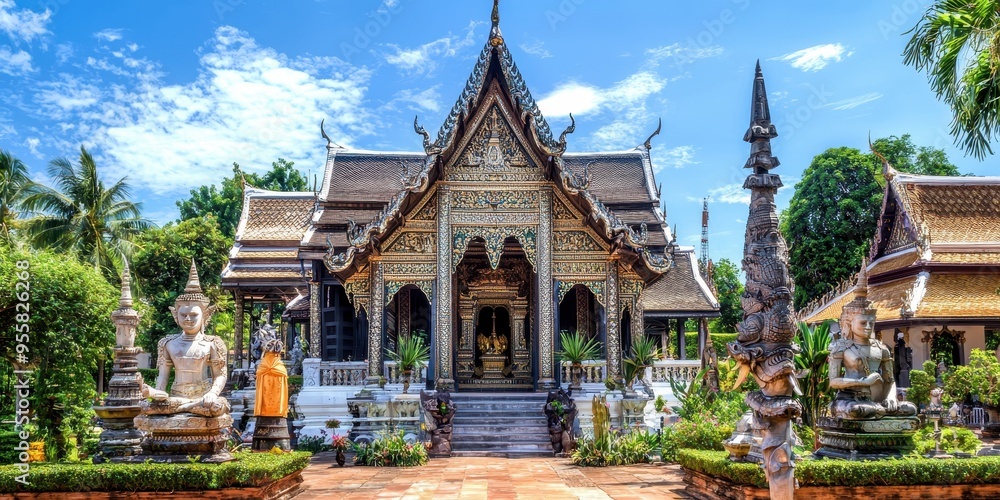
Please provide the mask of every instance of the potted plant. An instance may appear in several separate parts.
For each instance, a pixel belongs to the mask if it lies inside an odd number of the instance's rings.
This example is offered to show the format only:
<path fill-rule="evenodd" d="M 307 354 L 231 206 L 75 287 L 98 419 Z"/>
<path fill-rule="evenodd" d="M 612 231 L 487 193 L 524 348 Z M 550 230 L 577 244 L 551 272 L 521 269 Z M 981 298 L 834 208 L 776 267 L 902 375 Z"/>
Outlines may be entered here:
<path fill-rule="evenodd" d="M 571 380 L 570 389 L 577 390 L 581 389 L 582 362 L 595 359 L 601 354 L 601 343 L 595 339 L 589 339 L 578 331 L 571 333 L 567 331 L 560 332 L 560 341 L 562 349 L 555 354 L 561 362 L 571 362 Z"/>
<path fill-rule="evenodd" d="M 388 357 L 397 363 L 397 368 L 401 371 L 403 382 L 403 393 L 407 393 L 410 383 L 413 369 L 420 369 L 425 366 L 429 358 L 429 347 L 425 345 L 423 336 L 416 332 L 414 334 L 408 335 L 401 335 L 397 342 L 396 351 L 391 351 L 387 350 Z"/>
<path fill-rule="evenodd" d="M 624 360 L 625 365 L 624 370 L 626 388 L 630 388 L 636 380 L 645 384 L 643 378 L 645 374 L 645 369 L 653 364 L 655 360 L 660 358 L 661 352 L 657 346 L 654 338 L 643 335 L 633 338 L 631 346 L 631 353 L 630 357 Z"/>
<path fill-rule="evenodd" d="M 339 467 L 343 467 L 346 461 L 345 454 L 346 449 L 351 446 L 351 442 L 346 435 L 334 435 L 331 442 L 331 447 L 336 453 L 336 461 Z"/>

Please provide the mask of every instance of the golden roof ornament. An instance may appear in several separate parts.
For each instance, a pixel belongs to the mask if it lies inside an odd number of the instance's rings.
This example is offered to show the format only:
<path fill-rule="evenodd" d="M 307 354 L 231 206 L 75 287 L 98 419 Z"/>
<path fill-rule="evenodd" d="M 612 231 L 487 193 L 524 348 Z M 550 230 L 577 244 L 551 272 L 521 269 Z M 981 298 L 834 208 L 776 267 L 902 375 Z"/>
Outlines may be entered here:
<path fill-rule="evenodd" d="M 503 44 L 504 40 L 499 27 L 499 23 L 500 19 L 499 14 L 499 0 L 494 0 L 494 4 L 491 18 L 492 20 L 492 24 L 489 41 L 491 46 L 496 47 Z"/>

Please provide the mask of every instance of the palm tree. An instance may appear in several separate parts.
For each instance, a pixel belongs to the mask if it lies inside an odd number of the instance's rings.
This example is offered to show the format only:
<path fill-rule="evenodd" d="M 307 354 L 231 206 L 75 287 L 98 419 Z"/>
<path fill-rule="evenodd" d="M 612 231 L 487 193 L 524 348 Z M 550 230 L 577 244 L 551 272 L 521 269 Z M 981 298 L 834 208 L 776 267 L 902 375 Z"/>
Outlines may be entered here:
<path fill-rule="evenodd" d="M 130 189 L 124 177 L 106 189 L 99 177 L 94 159 L 82 145 L 78 165 L 73 165 L 67 158 L 57 158 L 49 164 L 48 173 L 55 180 L 56 189 L 41 185 L 24 202 L 25 207 L 40 214 L 28 221 L 25 228 L 34 245 L 59 251 L 75 252 L 81 260 L 91 264 L 111 280 L 117 280 L 115 261 L 118 255 L 130 256 L 132 252 L 134 237 L 152 226 L 151 222 L 142 218 L 140 212 L 141 204 L 129 201 Z"/>
<path fill-rule="evenodd" d="M 18 220 L 21 216 L 23 211 L 23 202 L 34 186 L 27 173 L 27 168 L 25 164 L 6 150 L 0 150 L 0 242 L 12 243 L 11 233 L 18 224 Z"/>
<path fill-rule="evenodd" d="M 1000 130 L 1000 28 L 1000 0 L 936 0 L 913 29 L 906 33 L 913 33 L 903 52 L 904 63 L 928 74 L 930 84 L 936 95 L 952 108 L 953 117 L 951 133 L 966 151 L 979 159 L 993 153 L 989 143 Z"/>

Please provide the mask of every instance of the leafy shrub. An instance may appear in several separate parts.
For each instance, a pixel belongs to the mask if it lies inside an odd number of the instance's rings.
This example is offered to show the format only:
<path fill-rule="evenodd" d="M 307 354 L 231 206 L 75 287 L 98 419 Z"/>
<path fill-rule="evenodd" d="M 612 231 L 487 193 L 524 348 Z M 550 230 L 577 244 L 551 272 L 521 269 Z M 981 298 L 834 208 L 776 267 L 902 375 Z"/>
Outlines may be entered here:
<path fill-rule="evenodd" d="M 966 453 L 976 453 L 982 444 L 972 430 L 960 427 L 943 427 L 940 446 L 942 452 L 947 453 L 963 452 Z M 934 430 L 933 426 L 926 426 L 918 431 L 914 436 L 915 452 L 921 455 L 929 454 L 935 451 L 935 447 Z"/>
<path fill-rule="evenodd" d="M 320 435 L 316 436 L 304 436 L 298 438 L 296 449 L 313 453 L 318 453 L 330 450 L 326 430 L 320 430 Z"/>
<path fill-rule="evenodd" d="M 192 491 L 233 487 L 255 487 L 269 483 L 305 468 L 309 461 L 309 453 L 297 452 L 280 454 L 242 452 L 235 455 L 236 460 L 221 464 L 185 463 L 163 464 L 146 463 L 132 464 L 106 464 L 96 465 L 84 462 L 73 464 L 32 464 L 30 471 L 30 484 L 26 487 L 14 479 L 22 473 L 14 465 L 0 466 L 0 494 L 21 491 L 70 492 L 99 491 Z"/>
<path fill-rule="evenodd" d="M 625 433 L 607 433 L 593 438 L 587 437 L 582 437 L 577 440 L 577 446 L 571 457 L 573 464 L 581 466 L 608 466 L 627 465 L 639 463 L 649 463 L 650 455 L 656 446 L 657 436 L 644 429 L 633 429 Z"/>
<path fill-rule="evenodd" d="M 721 422 L 711 415 L 707 415 L 703 418 L 690 420 L 680 420 L 671 427 L 673 443 L 669 443 L 675 449 L 681 449 L 685 448 L 707 450 L 723 450 L 722 442 L 730 437 L 735 429 L 735 424 Z M 665 455 L 668 444 L 663 444 Z"/>
<path fill-rule="evenodd" d="M 655 411 L 659 412 L 663 411 L 666 405 L 666 401 L 662 395 L 658 395 L 654 401 L 654 407 Z"/>
<path fill-rule="evenodd" d="M 910 375 L 910 386 L 906 393 L 906 400 L 911 402 L 919 407 L 928 404 L 930 400 L 930 392 L 935 380 L 934 371 L 916 370 L 911 370 Z"/>
<path fill-rule="evenodd" d="M 355 454 L 354 465 L 383 467 L 385 466 L 404 467 L 417 466 L 426 464 L 428 460 L 427 450 L 421 443 L 413 444 L 405 442 L 403 431 L 383 434 L 369 444 L 352 444 Z"/>
<path fill-rule="evenodd" d="M 801 486 L 883 486 L 974 484 L 1000 484 L 1000 457 L 977 457 L 968 459 L 938 459 L 912 458 L 872 461 L 854 461 L 829 459 L 817 460 L 800 460 L 796 462 L 795 476 Z M 683 467 L 737 483 L 766 487 L 763 471 L 758 464 L 730 462 L 726 452 L 683 449 L 678 452 L 678 461 Z"/>
<path fill-rule="evenodd" d="M 733 333 L 709 333 L 712 343 L 718 359 L 722 360 L 728 357 L 728 352 L 726 346 L 727 343 L 736 339 L 737 334 Z M 685 354 L 687 359 L 700 359 L 698 351 L 698 332 L 685 333 Z"/>

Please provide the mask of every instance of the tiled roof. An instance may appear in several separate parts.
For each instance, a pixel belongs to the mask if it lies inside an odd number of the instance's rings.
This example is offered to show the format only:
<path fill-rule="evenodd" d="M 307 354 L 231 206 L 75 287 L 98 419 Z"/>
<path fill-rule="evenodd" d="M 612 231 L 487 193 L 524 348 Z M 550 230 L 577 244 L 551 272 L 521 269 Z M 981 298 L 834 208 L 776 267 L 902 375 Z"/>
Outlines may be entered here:
<path fill-rule="evenodd" d="M 318 222 L 319 225 L 342 225 L 346 224 L 348 220 L 352 220 L 359 224 L 369 223 L 380 211 L 380 209 L 338 209 L 324 208 L 320 214 Z"/>
<path fill-rule="evenodd" d="M 223 279 L 245 279 L 250 278 L 271 280 L 280 279 L 288 280 L 305 281 L 299 267 L 281 266 L 260 267 L 242 266 L 230 266 L 223 272 Z"/>
<path fill-rule="evenodd" d="M 676 266 L 663 275 L 659 280 L 645 288 L 640 297 L 645 313 L 667 313 L 674 311 L 713 313 L 719 310 L 715 299 L 703 284 L 699 283 L 700 277 L 695 274 L 699 272 L 694 262 L 694 251 L 676 252 L 674 261 Z"/>
<path fill-rule="evenodd" d="M 955 264 L 977 264 L 996 265 L 1000 264 L 1000 252 L 943 252 L 937 251 L 933 253 L 932 262 L 938 263 Z"/>
<path fill-rule="evenodd" d="M 425 153 L 333 150 L 328 159 L 324 176 L 323 187 L 320 199 L 324 202 L 373 202 L 386 203 L 402 189 L 401 179 L 404 163 L 411 165 L 424 162 Z"/>
<path fill-rule="evenodd" d="M 917 228 L 927 224 L 931 243 L 982 242 L 1000 242 L 1000 178 L 954 177 L 936 177 L 899 174 L 894 181 L 900 186 L 911 208 L 911 215 Z"/>
<path fill-rule="evenodd" d="M 875 276 L 890 271 L 904 268 L 912 264 L 917 261 L 919 257 L 919 252 L 912 251 L 901 252 L 897 254 L 884 257 L 877 261 L 869 268 L 868 272 L 869 276 Z"/>
<path fill-rule="evenodd" d="M 283 241 L 296 243 L 301 239 L 307 228 L 314 204 L 314 194 L 310 192 L 294 193 L 279 193 L 268 191 L 248 189 L 244 202 L 246 205 L 242 213 L 235 241 L 246 243 L 254 241 Z"/>
<path fill-rule="evenodd" d="M 656 187 L 649 184 L 653 181 L 647 177 L 644 154 L 638 150 L 601 153 L 566 153 L 563 157 L 566 167 L 575 173 L 582 174 L 586 166 L 591 176 L 589 190 L 603 202 L 608 205 L 625 202 L 652 202 Z"/>
<path fill-rule="evenodd" d="M 235 256 L 231 257 L 234 260 L 270 260 L 293 259 L 297 259 L 297 249 L 293 248 L 283 249 L 277 249 L 267 248 L 259 250 L 252 247 L 240 247 Z"/>
<path fill-rule="evenodd" d="M 1000 274 L 959 274 L 931 273 L 927 286 L 927 291 L 916 312 L 916 317 L 1000 317 L 1000 296 L 997 291 L 1000 286 Z"/>
<path fill-rule="evenodd" d="M 900 311 L 907 291 L 913 288 L 916 277 L 907 277 L 905 278 L 877 284 L 869 284 L 868 291 L 868 299 L 872 301 L 877 313 L 877 321 L 884 321 L 900 318 Z M 854 287 L 846 293 L 801 319 L 810 324 L 820 322 L 829 319 L 839 320 L 843 306 L 855 298 Z"/>

